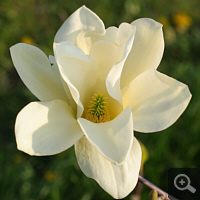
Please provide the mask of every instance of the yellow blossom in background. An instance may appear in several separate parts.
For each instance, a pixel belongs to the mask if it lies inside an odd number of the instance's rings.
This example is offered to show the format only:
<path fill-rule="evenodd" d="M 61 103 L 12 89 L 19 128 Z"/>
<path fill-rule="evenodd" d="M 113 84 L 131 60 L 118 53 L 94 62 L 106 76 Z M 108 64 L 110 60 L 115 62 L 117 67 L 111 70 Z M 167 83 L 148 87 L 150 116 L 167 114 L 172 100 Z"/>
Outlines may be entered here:
<path fill-rule="evenodd" d="M 182 32 L 186 31 L 190 26 L 192 22 L 192 20 L 187 14 L 183 13 L 178 13 L 174 15 L 172 19 L 175 25 L 176 25 L 177 31 Z"/>
<path fill-rule="evenodd" d="M 175 14 L 173 17 L 173 21 L 176 25 L 189 27 L 191 25 L 192 21 L 192 20 L 189 16 L 184 13 L 177 13 L 179 14 Z"/>
<path fill-rule="evenodd" d="M 22 43 L 26 43 L 32 45 L 34 45 L 34 43 L 31 37 L 27 36 L 23 36 L 25 37 L 22 37 L 21 41 Z"/>
<path fill-rule="evenodd" d="M 162 24 L 164 28 L 168 26 L 169 26 L 169 20 L 165 17 L 161 17 L 158 21 Z"/>
<path fill-rule="evenodd" d="M 47 170 L 44 174 L 44 178 L 48 181 L 50 182 L 54 181 L 57 176 L 55 173 L 48 171 Z"/>

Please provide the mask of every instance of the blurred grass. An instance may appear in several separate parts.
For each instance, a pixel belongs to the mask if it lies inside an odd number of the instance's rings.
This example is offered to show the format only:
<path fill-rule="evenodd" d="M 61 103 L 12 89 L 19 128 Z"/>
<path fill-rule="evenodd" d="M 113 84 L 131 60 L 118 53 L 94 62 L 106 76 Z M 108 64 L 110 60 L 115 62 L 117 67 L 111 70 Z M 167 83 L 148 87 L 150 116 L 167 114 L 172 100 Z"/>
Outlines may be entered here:
<path fill-rule="evenodd" d="M 74 1 L 64 0 L 53 1 L 47 0 L 28 0 L 24 1 L 16 0 L 0 0 L 0 36 L 1 40 L 0 47 L 0 135 L 0 198 L 4 200 L 50 200 L 77 199 L 81 200 L 112 199 L 109 195 L 100 188 L 96 182 L 84 176 L 79 168 L 75 157 L 73 148 L 58 155 L 47 157 L 31 157 L 17 150 L 14 133 L 14 123 L 17 113 L 27 104 L 36 99 L 23 84 L 16 72 L 11 61 L 8 48 L 28 37 L 35 45 L 44 51 L 47 55 L 53 54 L 52 45 L 55 33 L 68 16 L 78 8 L 84 4 L 98 14 L 107 27 L 113 25 L 117 26 L 124 21 L 129 22 L 141 17 L 149 17 L 161 22 L 164 24 L 164 33 L 166 46 L 163 58 L 158 70 L 187 84 L 191 91 L 193 97 L 189 106 L 184 113 L 176 123 L 168 129 L 158 133 L 148 134 L 135 133 L 135 136 L 143 142 L 149 151 L 149 159 L 144 166 L 144 176 L 151 181 L 163 189 L 167 191 L 167 169 L 174 167 L 200 167 L 200 161 L 199 155 L 200 149 L 199 141 L 200 119 L 200 91 L 200 58 L 199 54 L 200 44 L 200 11 L 199 13 L 200 2 L 197 0 L 186 1 L 176 0 L 172 2 L 164 0 L 163 1 L 153 0 L 142 1 L 136 0 L 115 1 L 107 0 L 96 2 L 89 0 L 82 1 L 78 0 Z M 148 199 L 149 188 L 143 187 L 142 199 Z M 185 20 L 179 16 L 186 16 Z M 124 199 L 130 199 L 130 195 Z"/>

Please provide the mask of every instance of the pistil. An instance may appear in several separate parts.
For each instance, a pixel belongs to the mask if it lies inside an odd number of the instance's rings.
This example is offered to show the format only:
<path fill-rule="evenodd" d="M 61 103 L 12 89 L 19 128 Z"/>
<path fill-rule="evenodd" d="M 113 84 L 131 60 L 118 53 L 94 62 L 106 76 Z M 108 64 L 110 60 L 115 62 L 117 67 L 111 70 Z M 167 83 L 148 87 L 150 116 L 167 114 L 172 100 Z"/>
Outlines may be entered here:
<path fill-rule="evenodd" d="M 108 102 L 104 96 L 103 94 L 99 93 L 92 95 L 91 101 L 88 104 L 87 110 L 86 110 L 85 114 L 85 118 L 95 123 L 99 123 L 106 122 L 110 120 L 110 114 L 108 108 Z"/>

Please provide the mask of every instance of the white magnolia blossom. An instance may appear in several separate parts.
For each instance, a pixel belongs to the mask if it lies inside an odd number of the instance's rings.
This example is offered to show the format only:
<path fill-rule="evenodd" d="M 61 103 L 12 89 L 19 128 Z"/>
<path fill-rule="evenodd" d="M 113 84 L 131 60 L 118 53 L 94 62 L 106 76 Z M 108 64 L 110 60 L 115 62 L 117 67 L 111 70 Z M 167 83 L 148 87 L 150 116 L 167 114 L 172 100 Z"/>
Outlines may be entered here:
<path fill-rule="evenodd" d="M 65 22 L 58 31 L 54 40 L 54 56 L 47 57 L 41 50 L 31 45 L 20 43 L 11 47 L 11 56 L 17 72 L 27 87 L 41 101 L 30 103 L 21 110 L 16 119 L 15 132 L 18 149 L 32 155 L 52 155 L 63 151 L 75 145 L 75 151 L 79 166 L 85 175 L 96 180 L 102 188 L 115 198 L 122 198 L 128 195 L 134 188 L 137 182 L 141 161 L 141 148 L 133 134 L 133 130 L 141 132 L 152 132 L 164 130 L 176 121 L 188 105 L 191 95 L 186 85 L 161 73 L 156 70 L 162 58 L 164 47 L 163 33 L 161 24 L 151 19 L 144 18 L 134 21 L 130 24 L 126 23 L 120 24 L 119 28 L 113 27 L 105 28 L 103 23 L 97 15 L 84 6 L 73 13 Z"/>

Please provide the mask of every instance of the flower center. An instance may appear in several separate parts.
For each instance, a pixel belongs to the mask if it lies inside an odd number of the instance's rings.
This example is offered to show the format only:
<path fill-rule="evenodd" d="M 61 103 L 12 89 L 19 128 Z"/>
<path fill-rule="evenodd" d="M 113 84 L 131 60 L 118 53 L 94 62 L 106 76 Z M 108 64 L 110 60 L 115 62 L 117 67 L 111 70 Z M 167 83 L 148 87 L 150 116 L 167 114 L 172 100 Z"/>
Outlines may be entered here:
<path fill-rule="evenodd" d="M 94 94 L 91 99 L 91 100 L 88 104 L 87 109 L 85 113 L 85 118 L 92 122 L 97 123 L 99 123 L 106 122 L 110 120 L 110 114 L 108 108 L 108 103 L 106 99 L 103 94 L 99 93 L 98 94 Z"/>

